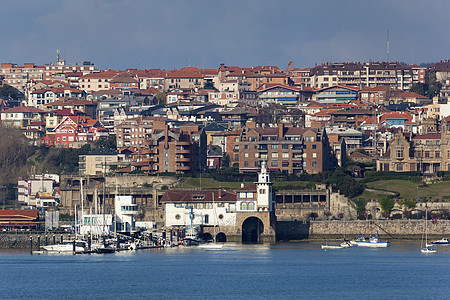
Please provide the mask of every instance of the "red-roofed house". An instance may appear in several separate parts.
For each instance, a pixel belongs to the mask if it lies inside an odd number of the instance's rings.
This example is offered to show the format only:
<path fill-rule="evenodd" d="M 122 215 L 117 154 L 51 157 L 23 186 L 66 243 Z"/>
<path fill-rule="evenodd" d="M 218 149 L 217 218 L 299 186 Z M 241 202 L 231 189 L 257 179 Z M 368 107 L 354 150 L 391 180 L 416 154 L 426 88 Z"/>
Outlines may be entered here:
<path fill-rule="evenodd" d="M 405 92 L 392 96 L 389 100 L 389 104 L 399 104 L 405 102 L 411 102 L 420 105 L 432 103 L 432 100 L 427 97 L 421 95 L 413 92 Z"/>
<path fill-rule="evenodd" d="M 79 88 L 89 93 L 95 91 L 106 90 L 110 89 L 110 86 L 109 81 L 120 72 L 113 70 L 109 70 L 104 72 L 88 74 L 81 77 L 80 76 L 79 83 Z"/>
<path fill-rule="evenodd" d="M 54 130 L 55 140 L 54 139 L 55 146 L 71 148 L 76 148 L 89 142 L 92 142 L 96 140 L 101 137 L 108 137 L 108 131 L 101 127 L 100 121 L 91 119 L 85 116 L 68 116 L 63 119 L 60 124 L 57 125 Z"/>

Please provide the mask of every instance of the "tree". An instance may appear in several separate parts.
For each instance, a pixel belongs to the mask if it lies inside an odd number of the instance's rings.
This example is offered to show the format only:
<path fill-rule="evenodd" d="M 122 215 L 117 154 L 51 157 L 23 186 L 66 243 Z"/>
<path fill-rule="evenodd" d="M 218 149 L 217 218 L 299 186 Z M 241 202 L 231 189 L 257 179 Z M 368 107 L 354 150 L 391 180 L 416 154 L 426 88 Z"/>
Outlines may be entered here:
<path fill-rule="evenodd" d="M 116 135 L 110 135 L 107 137 L 102 137 L 95 141 L 94 144 L 96 147 L 103 148 L 115 149 L 117 148 Z"/>
<path fill-rule="evenodd" d="M 419 94 L 423 96 L 426 96 L 426 91 L 428 90 L 428 86 L 426 84 L 422 83 L 415 83 L 413 84 L 412 84 L 409 90 L 411 92 L 413 92 Z"/>
<path fill-rule="evenodd" d="M 439 96 L 440 91 L 442 87 L 442 83 L 438 82 L 436 78 L 436 71 L 427 69 L 425 75 L 425 81 L 428 87 L 428 89 L 426 92 L 426 97 L 427 95 L 430 99 L 436 96 Z"/>
<path fill-rule="evenodd" d="M 230 165 L 230 156 L 226 153 L 225 153 L 222 160 L 221 167 L 223 169 L 228 169 Z"/>
<path fill-rule="evenodd" d="M 19 98 L 20 94 L 20 92 L 15 88 L 9 85 L 5 84 L 1 87 L 0 88 L 0 98 L 7 99 L 10 97 L 14 99 L 15 99 Z"/>
<path fill-rule="evenodd" d="M 436 78 L 436 72 L 433 70 L 426 70 L 425 75 L 425 83 L 415 83 L 410 87 L 409 91 L 412 92 L 428 97 L 431 99 L 432 98 L 439 95 L 442 85 Z"/>
<path fill-rule="evenodd" d="M 215 89 L 214 84 L 212 81 L 206 81 L 204 85 L 204 89 Z"/>
<path fill-rule="evenodd" d="M 159 91 L 155 96 L 158 101 L 158 104 L 163 105 L 167 104 L 166 103 L 166 101 L 167 91 Z"/>
<path fill-rule="evenodd" d="M 395 202 L 394 200 L 389 198 L 385 198 L 379 202 L 381 210 L 384 212 L 385 217 L 388 217 L 393 208 L 394 208 Z"/>

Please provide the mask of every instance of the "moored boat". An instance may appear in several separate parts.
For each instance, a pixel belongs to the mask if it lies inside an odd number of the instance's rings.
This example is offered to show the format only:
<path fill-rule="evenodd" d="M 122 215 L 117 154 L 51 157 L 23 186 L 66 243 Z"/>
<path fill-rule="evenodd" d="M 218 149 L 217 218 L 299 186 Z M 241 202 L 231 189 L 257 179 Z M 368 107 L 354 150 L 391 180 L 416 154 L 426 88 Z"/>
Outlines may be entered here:
<path fill-rule="evenodd" d="M 45 252 L 50 253 L 83 253 L 87 250 L 85 241 L 65 241 L 61 244 L 59 244 L 44 246 L 42 248 Z"/>
<path fill-rule="evenodd" d="M 359 236 L 356 240 L 352 241 L 351 242 L 352 245 L 356 245 L 360 247 L 365 247 L 382 248 L 391 246 L 389 241 L 381 242 L 379 239 L 378 234 L 375 236 L 371 237 Z"/>
<path fill-rule="evenodd" d="M 450 243 L 448 239 L 446 238 L 442 238 L 442 239 L 435 241 L 430 242 L 434 245 L 450 245 Z"/>

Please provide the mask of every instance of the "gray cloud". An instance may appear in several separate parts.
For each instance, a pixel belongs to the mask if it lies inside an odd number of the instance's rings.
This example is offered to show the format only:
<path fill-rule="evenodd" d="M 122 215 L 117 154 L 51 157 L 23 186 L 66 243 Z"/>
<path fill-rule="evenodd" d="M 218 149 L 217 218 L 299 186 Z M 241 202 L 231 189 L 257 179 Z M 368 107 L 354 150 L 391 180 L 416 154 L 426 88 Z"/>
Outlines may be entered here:
<path fill-rule="evenodd" d="M 271 64 L 285 67 L 291 59 L 296 67 L 308 67 L 320 62 L 386 60 L 386 30 L 390 29 L 390 59 L 411 63 L 430 62 L 448 58 L 450 42 L 445 36 L 450 22 L 445 14 L 450 5 L 447 1 L 345 1 L 273 1 L 269 0 L 251 1 L 200 1 L 90 0 L 68 1 L 50 0 L 32 1 L 18 0 L 5 2 L 0 24 L 4 29 L 0 34 L 2 42 L 1 61 L 18 63 L 31 62 L 41 64 L 55 61 L 56 49 L 61 49 L 63 58 L 70 62 L 93 61 L 99 68 L 177 68 L 187 65 L 206 67 L 216 67 L 221 63 L 245 66 Z"/>

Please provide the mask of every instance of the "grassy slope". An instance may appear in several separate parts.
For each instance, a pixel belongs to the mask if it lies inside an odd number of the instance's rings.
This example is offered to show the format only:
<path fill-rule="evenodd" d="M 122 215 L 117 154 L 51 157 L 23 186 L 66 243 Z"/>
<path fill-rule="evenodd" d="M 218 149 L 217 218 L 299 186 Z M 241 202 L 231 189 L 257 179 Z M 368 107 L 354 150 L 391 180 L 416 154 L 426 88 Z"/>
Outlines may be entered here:
<path fill-rule="evenodd" d="M 390 191 L 398 192 L 402 198 L 411 200 L 416 199 L 417 195 L 417 186 L 422 185 L 419 183 L 415 183 L 410 181 L 402 180 L 382 180 L 380 181 L 372 182 L 365 184 L 370 188 L 385 190 Z M 432 184 L 427 187 L 419 187 L 419 197 L 432 197 L 434 201 L 436 199 L 442 200 L 444 196 L 450 195 L 450 184 L 448 181 L 438 182 L 439 183 Z"/>

